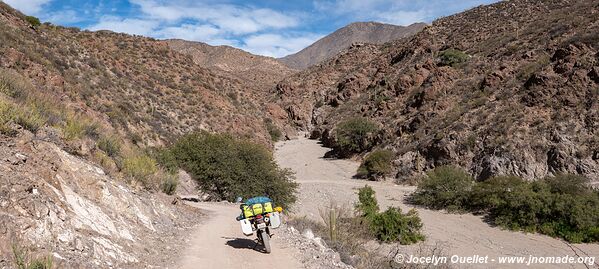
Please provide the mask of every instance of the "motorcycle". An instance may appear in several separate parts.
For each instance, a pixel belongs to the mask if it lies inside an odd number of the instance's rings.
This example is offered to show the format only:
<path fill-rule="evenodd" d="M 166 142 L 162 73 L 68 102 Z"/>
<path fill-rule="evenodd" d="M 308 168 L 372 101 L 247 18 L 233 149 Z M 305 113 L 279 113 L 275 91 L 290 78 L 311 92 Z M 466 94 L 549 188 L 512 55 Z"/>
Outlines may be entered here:
<path fill-rule="evenodd" d="M 271 250 L 270 240 L 273 234 L 271 233 L 272 229 L 280 228 L 279 227 L 281 223 L 280 217 L 281 207 L 277 207 L 274 212 L 266 212 L 255 215 L 251 217 L 246 217 L 240 216 L 236 218 L 241 224 L 242 231 L 246 236 L 250 236 L 256 233 L 257 237 L 257 242 L 256 246 L 259 244 L 263 246 L 266 253 L 271 253 L 272 249 Z"/>

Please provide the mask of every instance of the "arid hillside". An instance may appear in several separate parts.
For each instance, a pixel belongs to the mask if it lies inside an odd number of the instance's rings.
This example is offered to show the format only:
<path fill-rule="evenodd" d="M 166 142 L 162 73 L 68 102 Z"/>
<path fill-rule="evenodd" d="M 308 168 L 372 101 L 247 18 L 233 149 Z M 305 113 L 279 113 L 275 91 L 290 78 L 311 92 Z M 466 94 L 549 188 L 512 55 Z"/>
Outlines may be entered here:
<path fill-rule="evenodd" d="M 366 117 L 380 126 L 375 140 L 378 148 L 388 148 L 394 152 L 395 176 L 403 181 L 442 164 L 455 164 L 466 168 L 480 180 L 496 175 L 511 174 L 530 179 L 561 172 L 582 174 L 597 182 L 599 177 L 599 1 L 546 1 L 512 0 L 477 8 L 438 20 L 412 37 L 380 45 L 370 45 L 351 48 L 319 65 L 308 69 L 279 83 L 276 88 L 280 103 L 288 112 L 298 128 L 312 132 L 313 137 L 320 138 L 327 144 L 335 145 L 335 124 L 351 117 Z"/>
<path fill-rule="evenodd" d="M 292 68 L 301 70 L 321 62 L 334 56 L 343 50 L 355 43 L 361 43 L 380 44 L 412 35 L 426 26 L 424 23 L 417 23 L 407 26 L 399 26 L 374 22 L 357 22 L 348 25 L 326 36 L 304 49 L 296 53 L 279 59 L 283 63 Z"/>
<path fill-rule="evenodd" d="M 22 15 L 6 5 L 0 4 L 0 67 L 15 70 L 21 75 L 30 78 L 38 91 L 58 96 L 66 106 L 73 106 L 80 110 L 96 112 L 136 142 L 152 145 L 159 145 L 181 134 L 198 129 L 231 133 L 241 136 L 249 136 L 268 144 L 270 140 L 263 119 L 266 115 L 261 103 L 254 99 L 257 90 L 254 84 L 245 84 L 242 79 L 232 78 L 226 74 L 203 67 L 195 63 L 193 57 L 177 52 L 170 47 L 168 42 L 141 37 L 103 31 L 92 32 L 50 25 L 31 26 Z"/>
<path fill-rule="evenodd" d="M 286 66 L 273 58 L 251 54 L 242 50 L 228 46 L 211 46 L 205 43 L 180 40 L 168 40 L 167 42 L 172 49 L 191 56 L 196 64 L 214 71 L 222 71 L 227 75 L 238 79 L 244 84 L 250 84 L 261 89 L 266 91 L 278 82 L 284 77 L 291 75 L 296 71 Z"/>
<path fill-rule="evenodd" d="M 227 133 L 270 146 L 277 121 L 266 120 L 273 111 L 282 126 L 286 113 L 274 104 L 265 105 L 255 97 L 265 90 L 231 77 L 228 73 L 200 66 L 189 56 L 170 49 L 169 42 L 109 32 L 92 32 L 46 24 L 41 25 L 0 1 L 0 268 L 15 268 L 20 259 L 32 265 L 26 268 L 49 268 L 46 263 L 51 260 L 55 268 L 126 268 L 171 267 L 185 241 L 185 237 L 202 216 L 201 212 L 183 204 L 180 198 L 168 195 L 178 194 L 177 185 L 191 182 L 179 179 L 177 171 L 167 171 L 156 159 L 155 147 L 164 145 L 193 130 Z M 191 183 L 186 189 L 188 193 L 198 194 Z"/>

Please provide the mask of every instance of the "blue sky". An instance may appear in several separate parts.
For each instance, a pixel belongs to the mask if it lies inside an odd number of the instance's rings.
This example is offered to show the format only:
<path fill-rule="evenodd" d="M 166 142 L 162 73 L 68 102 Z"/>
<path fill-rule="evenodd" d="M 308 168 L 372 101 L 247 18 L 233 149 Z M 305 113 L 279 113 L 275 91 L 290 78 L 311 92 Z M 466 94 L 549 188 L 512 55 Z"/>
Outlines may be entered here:
<path fill-rule="evenodd" d="M 112 1 L 102 0 L 5 0 L 3 1 L 29 15 L 35 15 L 42 20 L 65 26 L 74 26 L 90 30 L 108 30 L 154 37 L 159 39 L 174 38 L 205 42 L 212 45 L 230 45 L 257 54 L 278 57 L 297 52 L 322 37 L 349 23 L 357 21 L 375 21 L 401 25 L 408 25 L 415 22 L 430 22 L 436 18 L 453 14 L 478 5 L 496 2 L 496 0 L 322 0 L 299 1 L 279 0 L 254 0 L 250 1 L 232 0 L 119 0 Z"/>

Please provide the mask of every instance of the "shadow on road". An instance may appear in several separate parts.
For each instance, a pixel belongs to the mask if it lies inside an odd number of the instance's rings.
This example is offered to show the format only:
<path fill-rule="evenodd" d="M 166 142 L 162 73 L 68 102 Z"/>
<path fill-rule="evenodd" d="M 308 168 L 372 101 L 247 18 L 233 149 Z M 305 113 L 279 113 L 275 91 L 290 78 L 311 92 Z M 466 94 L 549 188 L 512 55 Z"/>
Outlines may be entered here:
<path fill-rule="evenodd" d="M 229 239 L 225 244 L 234 248 L 239 249 L 252 249 L 258 252 L 264 252 L 263 247 L 259 244 L 257 244 L 255 240 L 248 239 L 244 238 L 238 238 L 224 237 L 222 238 Z"/>

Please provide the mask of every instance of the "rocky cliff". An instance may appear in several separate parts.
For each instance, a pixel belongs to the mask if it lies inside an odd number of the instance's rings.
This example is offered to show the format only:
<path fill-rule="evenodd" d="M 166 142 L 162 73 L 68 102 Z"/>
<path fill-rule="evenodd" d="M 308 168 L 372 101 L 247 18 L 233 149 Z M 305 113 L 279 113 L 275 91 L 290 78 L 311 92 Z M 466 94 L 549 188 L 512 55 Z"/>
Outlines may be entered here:
<path fill-rule="evenodd" d="M 37 136 L 23 130 L 16 138 L 0 137 L 0 268 L 13 268 L 13 246 L 31 249 L 29 255 L 34 258 L 52 256 L 54 265 L 59 268 L 145 268 L 158 265 L 166 266 L 173 262 L 169 257 L 175 252 L 185 231 L 193 226 L 201 216 L 200 212 L 180 203 L 173 205 L 173 197 L 135 189 L 110 176 L 100 167 L 66 152 L 43 136 Z"/>

